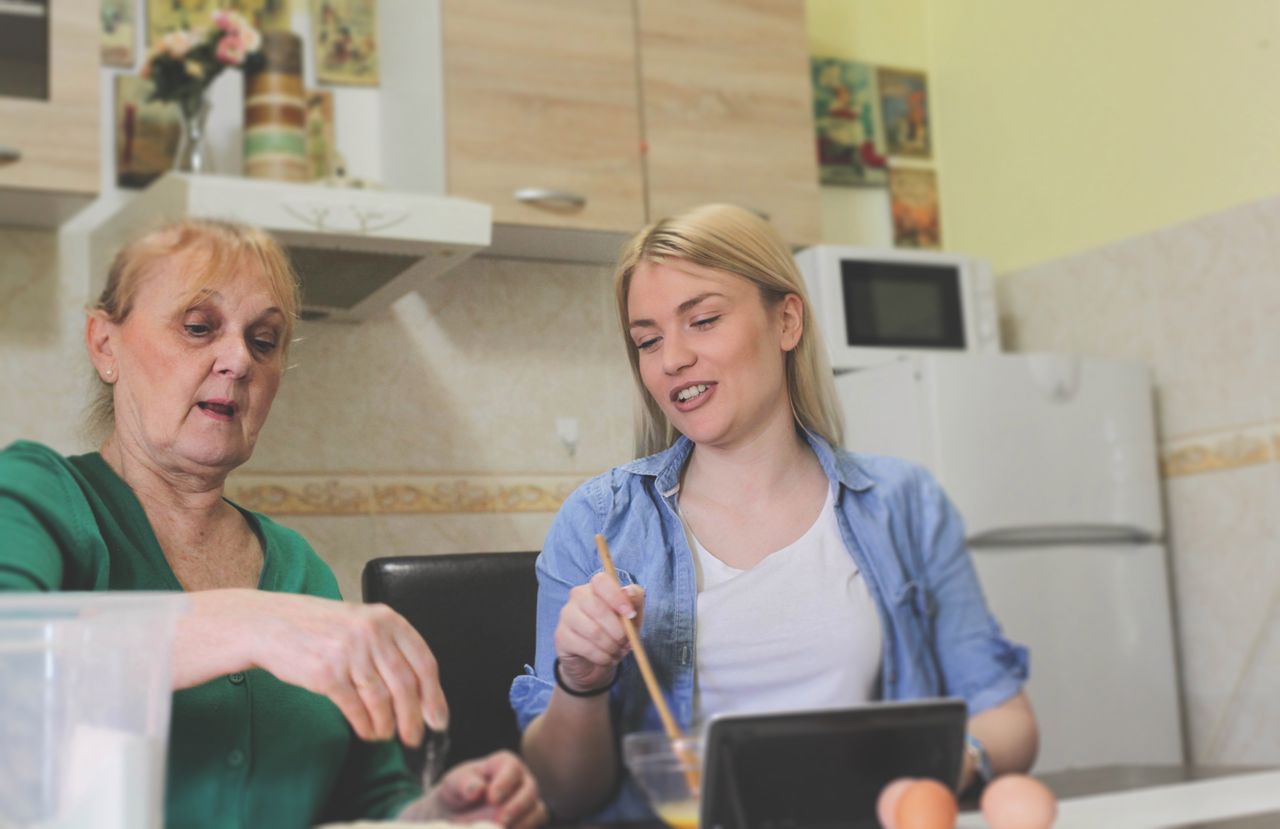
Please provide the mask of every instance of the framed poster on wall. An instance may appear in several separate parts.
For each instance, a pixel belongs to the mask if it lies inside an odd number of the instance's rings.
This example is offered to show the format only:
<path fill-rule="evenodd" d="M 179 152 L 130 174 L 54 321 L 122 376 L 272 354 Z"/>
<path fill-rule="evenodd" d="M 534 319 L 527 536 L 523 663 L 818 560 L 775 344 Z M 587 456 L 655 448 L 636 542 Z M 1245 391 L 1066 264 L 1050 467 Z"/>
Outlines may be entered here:
<path fill-rule="evenodd" d="M 136 35 L 136 13 L 134 0 L 101 0 L 99 12 L 101 60 L 103 65 L 128 68 L 133 67 L 136 59 L 135 41 Z"/>
<path fill-rule="evenodd" d="M 941 243 L 940 214 L 936 175 L 933 170 L 920 168 L 892 168 L 889 173 L 889 188 L 894 239 L 895 246 L 907 248 L 940 249 Z"/>
<path fill-rule="evenodd" d="M 894 156 L 928 159 L 932 157 L 927 78 L 923 72 L 883 68 L 878 69 L 878 83 L 886 142 L 889 155 Z"/>
<path fill-rule="evenodd" d="M 168 32 L 184 29 L 205 28 L 211 25 L 213 12 L 218 9 L 226 9 L 241 13 L 261 31 L 289 29 L 290 0 L 147 0 L 147 22 L 148 44 L 153 46 Z"/>
<path fill-rule="evenodd" d="M 317 80 L 321 83 L 377 86 L 380 80 L 377 35 L 377 0 L 311 0 L 311 21 Z"/>
<path fill-rule="evenodd" d="M 817 148 L 821 183 L 825 185 L 865 186 L 883 187 L 887 182 L 887 166 L 881 134 L 875 68 L 869 65 L 835 58 L 814 57 L 810 60 Z"/>

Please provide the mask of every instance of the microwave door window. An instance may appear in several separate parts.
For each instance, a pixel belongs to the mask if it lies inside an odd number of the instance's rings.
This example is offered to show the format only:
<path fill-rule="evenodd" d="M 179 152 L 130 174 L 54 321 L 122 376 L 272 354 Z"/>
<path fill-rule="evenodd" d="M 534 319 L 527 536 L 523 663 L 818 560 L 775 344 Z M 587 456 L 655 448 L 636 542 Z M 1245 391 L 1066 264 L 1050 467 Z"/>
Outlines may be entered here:
<path fill-rule="evenodd" d="M 846 336 L 849 346 L 917 348 L 964 350 L 966 346 L 960 287 L 960 273 L 956 267 L 847 260 L 842 263 L 842 280 Z"/>

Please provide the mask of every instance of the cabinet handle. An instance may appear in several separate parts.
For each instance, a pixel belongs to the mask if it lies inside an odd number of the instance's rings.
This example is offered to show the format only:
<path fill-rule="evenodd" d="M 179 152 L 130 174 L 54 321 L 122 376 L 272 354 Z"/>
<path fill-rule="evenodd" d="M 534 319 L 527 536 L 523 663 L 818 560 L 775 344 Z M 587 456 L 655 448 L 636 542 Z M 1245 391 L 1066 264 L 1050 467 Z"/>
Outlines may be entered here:
<path fill-rule="evenodd" d="M 16 162 L 21 159 L 21 152 L 15 148 L 0 144 L 0 165 Z"/>
<path fill-rule="evenodd" d="M 0 15 L 8 15 L 28 17 L 43 18 L 47 16 L 47 11 L 44 5 L 37 5 L 25 2 L 13 2 L 13 0 L 0 0 Z"/>
<path fill-rule="evenodd" d="M 584 208 L 587 203 L 587 198 L 574 192 L 553 190 L 544 188 L 522 188 L 514 192 L 514 198 L 521 203 L 548 206 L 560 206 L 566 208 Z"/>

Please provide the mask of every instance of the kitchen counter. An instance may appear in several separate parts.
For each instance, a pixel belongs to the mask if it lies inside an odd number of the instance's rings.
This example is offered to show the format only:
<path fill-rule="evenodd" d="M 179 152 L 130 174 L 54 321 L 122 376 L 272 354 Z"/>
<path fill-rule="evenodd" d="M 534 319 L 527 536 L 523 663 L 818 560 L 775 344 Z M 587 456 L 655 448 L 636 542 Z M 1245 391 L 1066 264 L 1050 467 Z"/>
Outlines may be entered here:
<path fill-rule="evenodd" d="M 1275 829 L 1280 826 L 1280 770 L 1236 767 L 1202 768 L 1175 766 L 1109 766 L 1038 775 L 1060 798 L 1060 811 L 1053 829 Z M 955 829 L 987 829 L 987 825 L 972 803 L 965 803 Z M 663 829 L 660 821 L 609 825 L 567 824 L 582 829 Z"/>

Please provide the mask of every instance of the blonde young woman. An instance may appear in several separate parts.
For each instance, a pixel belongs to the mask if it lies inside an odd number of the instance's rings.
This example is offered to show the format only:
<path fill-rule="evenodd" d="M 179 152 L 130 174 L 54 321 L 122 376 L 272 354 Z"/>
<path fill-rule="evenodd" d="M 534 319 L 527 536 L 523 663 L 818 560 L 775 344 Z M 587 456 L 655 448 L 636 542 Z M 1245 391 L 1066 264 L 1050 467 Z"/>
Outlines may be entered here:
<path fill-rule="evenodd" d="M 984 602 L 966 547 L 960 518 L 928 473 L 904 461 L 841 451 L 841 418 L 829 369 L 797 269 L 785 245 L 765 222 L 743 209 L 713 204 L 649 226 L 626 247 L 616 270 L 617 305 L 643 410 L 638 432 L 639 459 L 587 482 L 562 506 L 538 562 L 539 594 L 536 672 L 516 678 L 510 695 L 524 732 L 523 751 L 553 812 L 562 816 L 643 817 L 650 812 L 619 764 L 619 735 L 661 726 L 628 650 L 619 615 L 634 618 L 680 724 L 685 730 L 714 713 L 851 705 L 868 701 L 956 695 L 968 701 L 970 741 L 962 787 L 984 775 L 1030 768 L 1038 742 L 1034 718 L 1022 687 L 1026 674 L 1026 650 L 1005 641 Z M 626 586 L 620 590 L 600 570 L 593 534 L 604 533 Z"/>
<path fill-rule="evenodd" d="M 429 792 L 409 773 L 393 736 L 420 743 L 426 726 L 445 728 L 448 712 L 429 647 L 406 621 L 388 608 L 343 603 L 333 574 L 301 536 L 224 498 L 226 476 L 250 457 L 281 381 L 298 306 L 296 279 L 280 247 L 263 231 L 221 222 L 187 221 L 155 230 L 125 246 L 113 263 L 105 290 L 86 321 L 87 353 L 101 382 L 97 413 L 108 434 L 97 452 L 68 457 L 38 443 L 19 441 L 0 452 L 0 591 L 162 590 L 188 592 L 190 612 L 180 621 L 173 650 L 174 690 L 164 822 L 171 827 L 263 827 L 303 829 L 328 820 L 401 817 L 488 820 L 526 829 L 546 821 L 535 783 L 519 759 L 506 752 L 456 767 Z"/>

